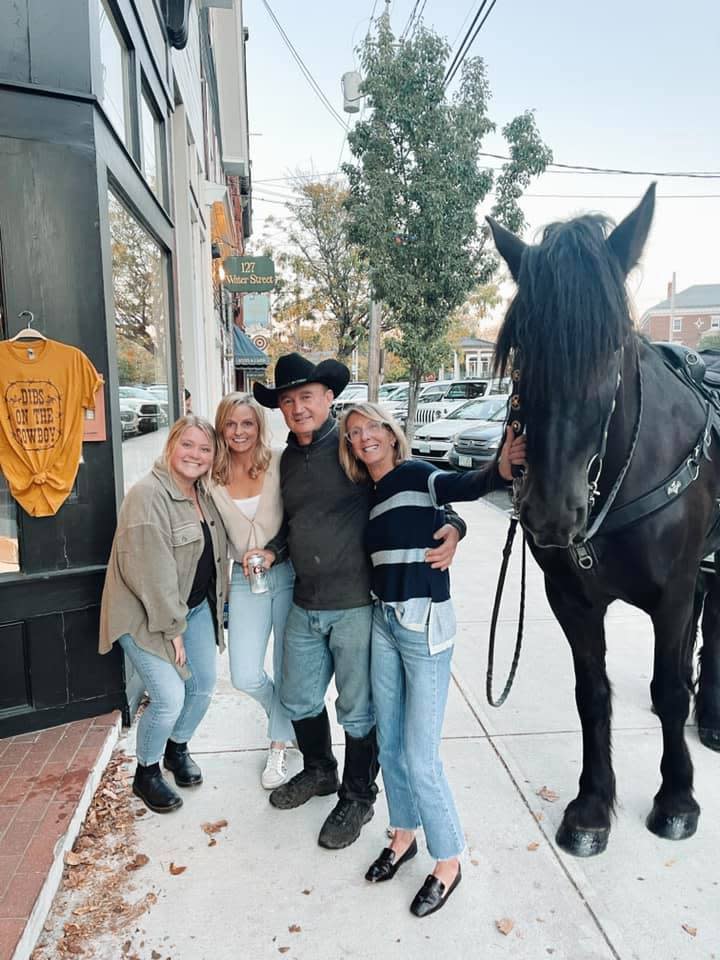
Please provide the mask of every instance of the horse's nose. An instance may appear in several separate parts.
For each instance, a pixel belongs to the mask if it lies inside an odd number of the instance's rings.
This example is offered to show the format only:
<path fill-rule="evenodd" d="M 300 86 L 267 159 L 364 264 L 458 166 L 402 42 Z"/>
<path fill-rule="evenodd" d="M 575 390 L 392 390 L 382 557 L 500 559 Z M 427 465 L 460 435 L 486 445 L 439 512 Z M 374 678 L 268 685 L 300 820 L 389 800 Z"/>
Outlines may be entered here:
<path fill-rule="evenodd" d="M 584 528 L 586 517 L 586 506 L 572 506 L 566 505 L 564 509 L 558 509 L 556 505 L 551 511 L 543 508 L 542 504 L 533 504 L 525 502 L 521 507 L 520 514 L 521 523 L 531 534 L 537 546 L 567 548 L 578 533 Z"/>

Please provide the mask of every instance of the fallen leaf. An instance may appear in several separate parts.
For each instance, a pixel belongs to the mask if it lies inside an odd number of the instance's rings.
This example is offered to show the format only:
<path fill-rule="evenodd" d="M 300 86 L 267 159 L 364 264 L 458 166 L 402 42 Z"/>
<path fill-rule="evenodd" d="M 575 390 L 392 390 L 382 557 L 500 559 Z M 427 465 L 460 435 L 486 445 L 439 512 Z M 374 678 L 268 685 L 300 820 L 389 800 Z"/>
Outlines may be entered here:
<path fill-rule="evenodd" d="M 135 816 L 139 818 L 145 816 L 147 812 L 147 808 L 142 807 L 144 808 L 137 808 L 135 811 Z"/>
<path fill-rule="evenodd" d="M 476 859 L 472 859 L 471 858 L 470 863 L 475 866 L 479 866 L 480 865 L 480 861 Z"/>
<path fill-rule="evenodd" d="M 540 844 L 536 841 L 531 841 L 527 846 L 527 850 L 530 851 L 535 851 L 539 848 Z"/>
<path fill-rule="evenodd" d="M 151 952 L 151 956 L 152 960 L 161 960 L 162 956 L 163 955 L 159 952 L 153 949 Z"/>
<path fill-rule="evenodd" d="M 220 831 L 224 828 L 228 826 L 228 822 L 225 818 L 214 822 L 206 822 L 201 825 L 201 828 L 206 834 L 211 835 Z"/>
<path fill-rule="evenodd" d="M 146 865 L 149 861 L 149 857 L 141 853 L 137 853 L 131 862 L 125 865 L 125 871 L 134 871 Z"/>
<path fill-rule="evenodd" d="M 677 862 L 675 858 L 671 858 L 671 859 L 665 862 L 664 866 L 669 867 L 673 866 L 676 862 Z"/>
<path fill-rule="evenodd" d="M 284 954 L 288 952 L 290 948 L 287 946 L 283 946 L 285 947 L 279 947 L 278 950 L 279 953 Z"/>
<path fill-rule="evenodd" d="M 538 823 L 544 819 L 544 814 L 540 811 L 533 813 L 533 816 Z"/>
<path fill-rule="evenodd" d="M 174 876 L 180 875 L 186 871 L 187 866 L 179 865 L 175 865 L 174 862 L 171 862 L 169 868 L 169 872 Z"/>
<path fill-rule="evenodd" d="M 555 791 L 551 789 L 546 786 L 542 786 L 537 792 L 537 795 L 543 799 L 549 802 L 554 802 L 559 799 L 559 795 Z"/>
<path fill-rule="evenodd" d="M 131 942 L 132 941 L 128 940 L 123 943 L 122 950 L 123 954 L 128 954 L 131 948 Z"/>
<path fill-rule="evenodd" d="M 696 937 L 697 933 L 697 928 L 689 925 L 685 923 L 682 924 L 682 929 L 692 937 Z"/>
<path fill-rule="evenodd" d="M 289 932 L 292 933 L 297 933 L 301 932 L 301 926 L 297 924 L 293 924 L 288 927 Z"/>
<path fill-rule="evenodd" d="M 217 845 L 217 839 L 214 837 L 210 837 L 208 841 L 208 847 L 211 847 Z"/>
<path fill-rule="evenodd" d="M 509 933 L 513 930 L 514 926 L 514 921 L 508 918 L 503 918 L 494 922 L 498 931 L 505 936 L 509 935 Z"/>
<path fill-rule="evenodd" d="M 308 889 L 303 889 L 302 892 L 303 895 L 310 895 L 312 891 L 312 888 Z"/>

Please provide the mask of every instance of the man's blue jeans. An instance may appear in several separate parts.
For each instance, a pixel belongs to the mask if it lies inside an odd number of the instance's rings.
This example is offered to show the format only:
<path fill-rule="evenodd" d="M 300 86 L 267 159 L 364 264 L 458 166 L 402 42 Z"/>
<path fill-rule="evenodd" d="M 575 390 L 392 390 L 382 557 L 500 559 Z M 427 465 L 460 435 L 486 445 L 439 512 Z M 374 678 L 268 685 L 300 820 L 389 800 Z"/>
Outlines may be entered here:
<path fill-rule="evenodd" d="M 465 845 L 463 832 L 439 754 L 439 748 L 450 677 L 452 648 L 430 655 L 426 633 L 408 630 L 399 623 L 393 610 L 376 603 L 373 621 L 371 671 L 373 700 L 376 716 L 380 761 L 387 798 L 391 828 L 409 830 L 423 827 L 429 852 L 437 861 L 459 856 Z"/>
<path fill-rule="evenodd" d="M 208 602 L 204 601 L 188 613 L 186 630 L 183 637 L 191 677 L 185 682 L 171 663 L 139 647 L 128 633 L 117 639 L 142 678 L 151 701 L 142 714 L 138 725 L 136 753 L 139 764 L 146 766 L 159 762 L 163 755 L 167 739 L 186 744 L 192 737 L 208 709 L 216 681 L 217 650 L 214 625 Z"/>
<path fill-rule="evenodd" d="M 235 688 L 246 693 L 260 703 L 268 717 L 268 735 L 271 741 L 288 742 L 295 738 L 288 711 L 281 704 L 277 687 L 282 673 L 284 638 L 287 618 L 292 600 L 294 573 L 291 563 L 287 561 L 273 566 L 267 571 L 268 592 L 253 595 L 240 563 L 234 563 L 229 596 L 228 644 L 231 680 Z M 273 634 L 273 681 L 265 671 L 264 661 L 271 630 Z"/>
<path fill-rule="evenodd" d="M 306 610 L 293 603 L 287 620 L 280 699 L 294 721 L 318 716 L 324 708 L 324 697 L 334 672 L 338 695 L 335 706 L 338 721 L 349 735 L 356 738 L 366 737 L 375 724 L 371 700 L 370 677 L 370 635 L 373 609 L 371 605 L 343 610 Z"/>

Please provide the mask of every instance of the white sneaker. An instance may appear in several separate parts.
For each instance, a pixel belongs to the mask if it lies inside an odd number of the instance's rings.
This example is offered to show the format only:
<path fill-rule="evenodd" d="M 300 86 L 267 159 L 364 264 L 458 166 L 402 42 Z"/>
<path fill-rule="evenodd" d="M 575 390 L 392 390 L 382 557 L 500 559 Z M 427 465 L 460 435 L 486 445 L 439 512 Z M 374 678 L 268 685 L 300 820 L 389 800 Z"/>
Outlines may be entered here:
<path fill-rule="evenodd" d="M 261 783 L 263 788 L 267 790 L 271 790 L 284 784 L 287 779 L 287 769 L 285 757 L 285 748 L 270 748 L 269 750 L 265 767 L 261 777 Z"/>

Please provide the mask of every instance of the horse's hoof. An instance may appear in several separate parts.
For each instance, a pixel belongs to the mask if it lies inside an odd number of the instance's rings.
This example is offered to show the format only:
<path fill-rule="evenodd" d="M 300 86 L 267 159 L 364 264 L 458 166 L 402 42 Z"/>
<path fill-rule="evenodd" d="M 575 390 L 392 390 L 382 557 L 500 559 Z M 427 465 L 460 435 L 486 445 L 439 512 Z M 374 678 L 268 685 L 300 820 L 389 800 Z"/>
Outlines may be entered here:
<path fill-rule="evenodd" d="M 664 812 L 655 804 L 646 821 L 647 828 L 656 835 L 664 839 L 675 840 L 680 840 L 688 838 L 696 832 L 700 810 L 669 815 Z"/>
<path fill-rule="evenodd" d="M 698 731 L 699 738 L 702 744 L 712 750 L 720 752 L 720 729 L 707 727 L 699 726 Z"/>
<path fill-rule="evenodd" d="M 586 828 L 568 827 L 563 821 L 556 834 L 556 842 L 565 852 L 578 857 L 589 857 L 597 855 L 605 851 L 610 833 L 610 828 Z"/>

